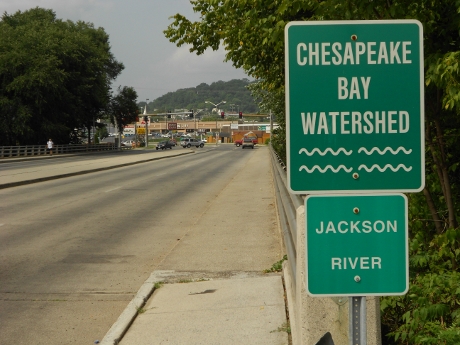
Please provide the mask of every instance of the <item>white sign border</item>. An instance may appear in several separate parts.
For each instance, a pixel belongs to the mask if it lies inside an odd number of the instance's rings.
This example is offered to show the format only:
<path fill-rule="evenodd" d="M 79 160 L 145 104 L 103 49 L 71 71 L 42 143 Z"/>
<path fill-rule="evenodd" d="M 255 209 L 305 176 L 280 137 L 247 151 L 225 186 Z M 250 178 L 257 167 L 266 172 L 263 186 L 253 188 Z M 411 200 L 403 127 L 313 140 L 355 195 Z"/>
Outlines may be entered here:
<path fill-rule="evenodd" d="M 373 193 L 369 194 L 339 194 L 317 195 L 307 195 L 304 202 L 305 212 L 305 281 L 307 294 L 311 297 L 319 297 L 358 296 L 399 296 L 406 295 L 409 289 L 409 248 L 408 244 L 409 240 L 408 235 L 408 199 L 406 195 L 401 193 Z M 308 214 L 307 203 L 308 199 L 315 198 L 340 197 L 356 197 L 359 196 L 367 197 L 372 196 L 400 196 L 404 198 L 405 210 L 404 209 L 405 217 L 405 249 L 406 253 L 405 257 L 406 273 L 406 287 L 403 292 L 393 293 L 384 293 L 380 292 L 376 293 L 370 293 L 342 294 L 338 293 L 334 294 L 313 294 L 309 291 L 308 276 L 308 257 L 307 253 L 308 243 L 308 231 L 307 227 L 308 221 Z"/>
<path fill-rule="evenodd" d="M 423 26 L 420 21 L 411 19 L 405 20 L 363 20 L 341 21 L 293 21 L 288 23 L 285 28 L 285 97 L 286 119 L 286 129 L 287 169 L 287 187 L 290 193 L 295 194 L 332 194 L 339 193 L 343 194 L 366 193 L 416 193 L 422 191 L 425 186 L 425 141 L 424 122 L 425 118 L 424 95 L 424 65 L 423 42 Z M 290 172 L 291 168 L 290 155 L 290 107 L 289 97 L 290 93 L 289 86 L 289 42 L 288 31 L 291 26 L 307 26 L 330 25 L 374 25 L 377 24 L 416 24 L 419 28 L 419 54 L 420 64 L 419 68 L 420 74 L 420 130 L 421 152 L 421 185 L 419 188 L 411 189 L 404 188 L 400 189 L 388 189 L 366 190 L 357 189 L 355 190 L 307 190 L 299 191 L 291 189 L 291 176 Z"/>

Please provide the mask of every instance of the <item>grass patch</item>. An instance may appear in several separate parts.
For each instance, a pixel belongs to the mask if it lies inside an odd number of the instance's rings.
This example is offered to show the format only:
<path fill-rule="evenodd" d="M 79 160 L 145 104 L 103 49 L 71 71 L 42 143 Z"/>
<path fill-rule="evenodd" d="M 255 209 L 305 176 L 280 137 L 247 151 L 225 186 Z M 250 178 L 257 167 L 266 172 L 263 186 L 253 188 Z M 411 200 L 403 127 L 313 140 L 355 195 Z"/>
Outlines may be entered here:
<path fill-rule="evenodd" d="M 275 263 L 274 263 L 270 269 L 266 269 L 262 272 L 266 273 L 277 272 L 281 272 L 282 270 L 282 263 L 288 259 L 287 256 L 288 255 L 284 255 L 282 259 Z"/>
<path fill-rule="evenodd" d="M 142 307 L 137 307 L 136 309 L 138 314 L 142 314 L 145 313 L 146 309 L 145 309 Z"/>
<path fill-rule="evenodd" d="M 193 280 L 187 279 L 181 279 L 183 280 L 179 280 L 178 283 L 189 283 L 193 282 Z"/>
<path fill-rule="evenodd" d="M 157 289 L 161 288 L 162 287 L 164 283 L 162 282 L 157 282 L 154 284 L 154 288 Z"/>
<path fill-rule="evenodd" d="M 287 334 L 291 334 L 291 330 L 290 325 L 286 322 L 279 327 L 275 330 L 274 330 L 269 333 L 282 332 L 286 332 Z"/>

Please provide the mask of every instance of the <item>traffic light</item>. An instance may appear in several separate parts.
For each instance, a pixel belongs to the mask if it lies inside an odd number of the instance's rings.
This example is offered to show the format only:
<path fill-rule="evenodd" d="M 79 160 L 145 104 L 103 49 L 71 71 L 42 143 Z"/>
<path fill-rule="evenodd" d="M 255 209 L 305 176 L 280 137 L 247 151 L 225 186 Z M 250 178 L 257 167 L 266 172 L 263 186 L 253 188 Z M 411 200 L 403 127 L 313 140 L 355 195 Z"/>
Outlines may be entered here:
<path fill-rule="evenodd" d="M 171 118 L 171 113 L 170 115 L 171 111 L 169 109 L 168 113 L 167 118 Z"/>
<path fill-rule="evenodd" d="M 221 118 L 224 119 L 225 113 L 223 112 L 221 112 Z"/>
<path fill-rule="evenodd" d="M 147 124 L 148 121 L 148 116 L 144 116 L 143 119 Z"/>
<path fill-rule="evenodd" d="M 242 119 L 243 115 L 243 114 L 240 110 L 239 115 L 239 119 Z"/>
<path fill-rule="evenodd" d="M 190 113 L 189 116 L 191 118 L 195 117 L 194 116 L 194 112 L 192 108 L 191 110 L 189 110 Z"/>

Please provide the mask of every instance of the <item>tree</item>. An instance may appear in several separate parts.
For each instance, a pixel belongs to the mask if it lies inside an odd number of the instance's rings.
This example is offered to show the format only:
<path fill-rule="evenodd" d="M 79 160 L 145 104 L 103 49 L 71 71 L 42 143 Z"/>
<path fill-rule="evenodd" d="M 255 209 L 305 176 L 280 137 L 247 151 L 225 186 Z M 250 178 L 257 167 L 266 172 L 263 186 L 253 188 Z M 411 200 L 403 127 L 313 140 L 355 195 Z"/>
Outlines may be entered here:
<path fill-rule="evenodd" d="M 173 15 L 174 20 L 165 31 L 166 37 L 179 46 L 186 44 L 191 45 L 190 51 L 200 55 L 208 48 L 215 50 L 222 44 L 226 51 L 226 61 L 231 61 L 234 67 L 244 69 L 248 75 L 256 79 L 257 83 L 251 84 L 250 88 L 255 99 L 261 99 L 259 106 L 263 112 L 273 111 L 280 126 L 272 142 L 281 156 L 285 157 L 285 148 L 284 83 L 284 28 L 287 22 L 293 20 L 304 20 L 310 18 L 313 13 L 312 8 L 317 7 L 313 2 L 297 0 L 289 1 L 269 1 L 265 0 L 247 1 L 243 0 L 233 1 L 222 1 L 190 0 L 193 10 L 201 15 L 200 21 L 192 22 L 180 14 Z"/>
<path fill-rule="evenodd" d="M 240 109 L 247 113 L 251 113 L 258 112 L 259 110 L 248 88 L 251 83 L 248 79 L 234 79 L 227 82 L 221 81 L 215 82 L 210 84 L 202 83 L 196 87 L 180 89 L 174 92 L 170 92 L 152 101 L 148 106 L 163 112 L 174 109 L 197 109 L 210 108 L 205 102 L 207 100 L 215 102 L 222 100 L 226 100 L 226 104 L 221 104 L 221 109 L 228 111 L 232 110 L 231 105 L 237 104 Z M 141 101 L 138 105 L 142 106 L 146 103 Z M 238 109 L 233 109 L 234 113 Z"/>
<path fill-rule="evenodd" d="M 209 48 L 217 50 L 221 44 L 226 50 L 226 60 L 232 62 L 235 67 L 241 67 L 258 82 L 250 87 L 254 95 L 262 100 L 260 105 L 262 109 L 273 111 L 280 125 L 272 144 L 281 157 L 285 158 L 284 51 L 284 27 L 289 21 L 308 20 L 358 20 L 417 19 L 423 24 L 424 36 L 425 71 L 426 187 L 422 193 L 410 195 L 409 211 L 410 215 L 410 290 L 408 295 L 400 297 L 387 297 L 382 300 L 382 319 L 397 344 L 460 344 L 460 300 L 458 293 L 460 248 L 460 230 L 458 226 L 460 211 L 460 176 L 459 172 L 460 156 L 460 73 L 459 68 L 460 46 L 460 2 L 455 0 L 421 0 L 416 2 L 409 0 L 249 0 L 224 1 L 220 0 L 191 0 L 192 7 L 200 16 L 198 21 L 192 22 L 180 14 L 173 15 L 173 21 L 165 31 L 166 37 L 179 46 L 187 43 L 191 46 L 190 51 L 199 55 Z"/>
<path fill-rule="evenodd" d="M 53 11 L 37 7 L 23 12 L 19 11 L 12 15 L 4 13 L 0 22 L 0 93 L 0 139 L 2 144 L 42 144 L 51 136 L 55 142 L 68 143 L 73 132 L 83 127 L 90 128 L 105 108 L 110 98 L 110 83 L 120 74 L 124 67 L 122 63 L 116 61 L 111 53 L 108 36 L 102 28 L 95 29 L 91 23 L 64 21 L 57 19 Z"/>
<path fill-rule="evenodd" d="M 117 126 L 119 133 L 123 132 L 124 126 L 128 124 L 136 121 L 139 113 L 137 103 L 136 105 L 137 94 L 135 90 L 131 87 L 123 87 L 119 86 L 117 90 L 117 94 L 111 99 L 108 113 L 111 123 Z"/>

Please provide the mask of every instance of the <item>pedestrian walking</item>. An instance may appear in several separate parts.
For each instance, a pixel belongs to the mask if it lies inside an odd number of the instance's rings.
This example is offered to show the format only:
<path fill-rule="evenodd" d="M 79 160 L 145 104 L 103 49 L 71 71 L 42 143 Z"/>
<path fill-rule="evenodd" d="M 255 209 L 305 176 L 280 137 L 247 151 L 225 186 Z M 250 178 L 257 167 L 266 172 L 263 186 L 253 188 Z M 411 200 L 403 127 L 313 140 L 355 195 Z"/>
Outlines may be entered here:
<path fill-rule="evenodd" d="M 54 144 L 51 138 L 50 138 L 48 142 L 47 143 L 47 148 L 50 153 L 51 157 L 53 154 L 53 148 Z"/>

